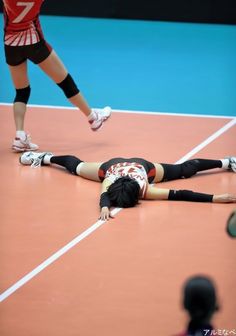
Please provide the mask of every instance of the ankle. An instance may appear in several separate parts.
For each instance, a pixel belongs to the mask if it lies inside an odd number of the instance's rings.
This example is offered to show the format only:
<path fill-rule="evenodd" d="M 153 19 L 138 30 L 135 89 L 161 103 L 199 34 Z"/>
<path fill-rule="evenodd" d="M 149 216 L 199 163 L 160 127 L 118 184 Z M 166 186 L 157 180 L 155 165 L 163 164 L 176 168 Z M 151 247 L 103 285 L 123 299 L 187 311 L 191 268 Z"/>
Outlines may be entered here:
<path fill-rule="evenodd" d="M 95 111 L 91 110 L 91 112 L 88 116 L 88 121 L 92 121 L 97 119 L 97 113 Z"/>
<path fill-rule="evenodd" d="M 47 165 L 51 164 L 51 159 L 53 155 L 51 154 L 45 154 L 45 156 L 43 158 L 43 164 Z"/>
<path fill-rule="evenodd" d="M 222 163 L 222 168 L 224 169 L 228 169 L 229 167 L 230 160 L 228 159 L 223 159 L 219 161 L 223 162 Z"/>
<path fill-rule="evenodd" d="M 25 131 L 21 130 L 17 130 L 16 133 L 16 138 L 25 139 L 26 135 Z"/>

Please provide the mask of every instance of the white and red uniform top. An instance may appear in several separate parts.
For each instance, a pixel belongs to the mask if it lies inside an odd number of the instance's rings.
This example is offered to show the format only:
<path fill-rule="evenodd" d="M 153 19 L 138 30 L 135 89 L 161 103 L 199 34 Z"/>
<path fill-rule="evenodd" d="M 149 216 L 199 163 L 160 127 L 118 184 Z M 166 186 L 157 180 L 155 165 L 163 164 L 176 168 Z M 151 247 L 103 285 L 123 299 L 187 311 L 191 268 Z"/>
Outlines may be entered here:
<path fill-rule="evenodd" d="M 122 177 L 127 176 L 133 179 L 139 184 L 140 188 L 140 195 L 142 199 L 145 195 L 147 190 L 148 181 L 147 174 L 144 168 L 141 164 L 134 162 L 132 163 L 128 162 L 124 162 L 122 163 L 118 163 L 111 166 L 106 172 L 105 177 L 113 183 L 118 179 Z"/>
<path fill-rule="evenodd" d="M 32 1 L 26 0 L 22 1 L 12 0 L 3 0 L 4 8 L 4 44 L 11 46 L 20 46 L 31 45 L 36 43 L 43 39 L 43 35 L 41 27 L 39 20 L 39 15 L 41 6 L 44 0 L 36 0 Z"/>

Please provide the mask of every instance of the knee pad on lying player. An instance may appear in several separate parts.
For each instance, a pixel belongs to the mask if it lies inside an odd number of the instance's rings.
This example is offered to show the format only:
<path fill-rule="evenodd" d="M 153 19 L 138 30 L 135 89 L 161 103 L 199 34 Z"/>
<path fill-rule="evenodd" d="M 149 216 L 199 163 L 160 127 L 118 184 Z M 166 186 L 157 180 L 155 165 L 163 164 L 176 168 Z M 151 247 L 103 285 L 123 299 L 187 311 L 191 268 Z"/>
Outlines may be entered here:
<path fill-rule="evenodd" d="M 27 87 L 20 89 L 16 89 L 16 95 L 14 100 L 14 104 L 16 102 L 21 102 L 27 104 L 27 103 L 29 99 L 31 90 L 30 86 L 27 86 Z"/>
<path fill-rule="evenodd" d="M 63 91 L 66 97 L 69 98 L 73 97 L 74 96 L 80 92 L 76 84 L 70 74 L 68 74 L 64 80 L 61 82 L 56 84 L 63 90 Z"/>
<path fill-rule="evenodd" d="M 50 160 L 51 163 L 57 164 L 64 167 L 71 173 L 76 175 L 77 174 L 76 170 L 78 165 L 83 162 L 83 161 L 76 157 L 71 155 L 65 155 L 61 156 L 52 156 L 52 158 Z"/>
<path fill-rule="evenodd" d="M 162 166 L 164 171 L 163 181 L 168 181 L 176 179 L 184 178 L 188 178 L 196 174 L 199 170 L 199 160 L 197 159 L 192 159 L 194 160 L 189 160 L 181 164 L 167 164 L 161 163 Z"/>
<path fill-rule="evenodd" d="M 188 178 L 194 175 L 198 172 L 198 160 L 196 159 L 192 159 L 194 160 L 189 160 L 181 164 L 181 174 L 183 177 Z"/>

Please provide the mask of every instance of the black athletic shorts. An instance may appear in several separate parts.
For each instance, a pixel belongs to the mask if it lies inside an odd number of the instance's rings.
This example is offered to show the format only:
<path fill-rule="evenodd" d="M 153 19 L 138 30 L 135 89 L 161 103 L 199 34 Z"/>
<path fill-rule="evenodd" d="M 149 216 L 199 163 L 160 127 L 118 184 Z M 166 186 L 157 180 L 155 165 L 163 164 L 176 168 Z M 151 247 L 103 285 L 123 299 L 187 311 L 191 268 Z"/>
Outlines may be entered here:
<path fill-rule="evenodd" d="M 38 64 L 45 60 L 50 54 L 52 50 L 52 48 L 45 40 L 41 40 L 40 42 L 31 45 L 21 46 L 12 46 L 4 45 L 6 62 L 7 64 L 12 66 L 16 66 L 24 62 L 28 59 L 33 62 L 33 63 Z"/>
<path fill-rule="evenodd" d="M 99 173 L 98 174 L 101 181 L 103 180 L 105 176 L 108 169 L 113 165 L 118 163 L 129 162 L 135 162 L 141 164 L 144 168 L 147 174 L 149 183 L 152 183 L 155 177 L 156 171 L 155 167 L 153 163 L 146 160 L 142 158 L 113 158 L 103 163 L 102 164 L 99 169 Z"/>

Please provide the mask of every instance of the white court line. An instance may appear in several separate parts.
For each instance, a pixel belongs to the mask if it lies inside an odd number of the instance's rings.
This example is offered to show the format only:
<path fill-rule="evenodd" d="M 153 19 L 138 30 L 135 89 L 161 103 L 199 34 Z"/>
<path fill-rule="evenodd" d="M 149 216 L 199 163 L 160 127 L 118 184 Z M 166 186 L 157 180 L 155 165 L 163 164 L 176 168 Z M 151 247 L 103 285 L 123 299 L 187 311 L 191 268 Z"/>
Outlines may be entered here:
<path fill-rule="evenodd" d="M 101 220 L 99 220 L 94 224 L 75 238 L 66 245 L 56 252 L 38 266 L 31 271 L 10 287 L 0 295 L 0 302 L 3 301 L 33 278 L 42 271 L 62 256 L 81 241 L 92 233 L 106 222 Z M 176 163 L 182 162 L 188 159 L 205 147 L 218 137 L 236 124 L 236 118 L 229 122 L 224 126 L 214 133 L 204 141 L 193 149 L 179 160 Z M 122 208 L 116 208 L 112 210 L 112 215 L 117 214 Z"/>
<path fill-rule="evenodd" d="M 151 111 L 145 111 L 131 110 L 113 109 L 112 107 L 112 112 L 118 113 L 131 114 L 138 114 L 157 115 L 172 116 L 189 117 L 210 118 L 227 119 L 231 119 L 236 117 L 234 116 L 228 116 L 223 114 L 221 115 L 215 115 L 195 114 L 171 112 Z M 31 104 L 29 104 L 26 106 L 39 108 L 58 109 L 78 110 L 78 108 L 74 107 L 65 106 L 43 105 Z M 0 102 L 0 105 L 7 106 L 12 106 L 12 103 L 4 103 Z"/>
<path fill-rule="evenodd" d="M 58 259 L 76 245 L 82 240 L 88 236 L 97 229 L 107 222 L 100 220 L 99 220 L 71 241 L 66 245 L 56 252 L 29 273 L 27 274 L 13 285 L 10 287 L 0 295 L 0 302 L 4 301 L 4 300 L 12 294 L 18 289 L 24 285 L 51 264 Z M 111 215 L 115 216 L 121 209 L 122 208 L 116 208 L 111 211 Z"/>
<path fill-rule="evenodd" d="M 208 145 L 218 137 L 221 135 L 236 124 L 236 117 L 229 122 L 217 131 L 214 133 L 204 141 L 179 160 L 175 163 L 180 163 L 185 161 L 187 160 Z"/>

